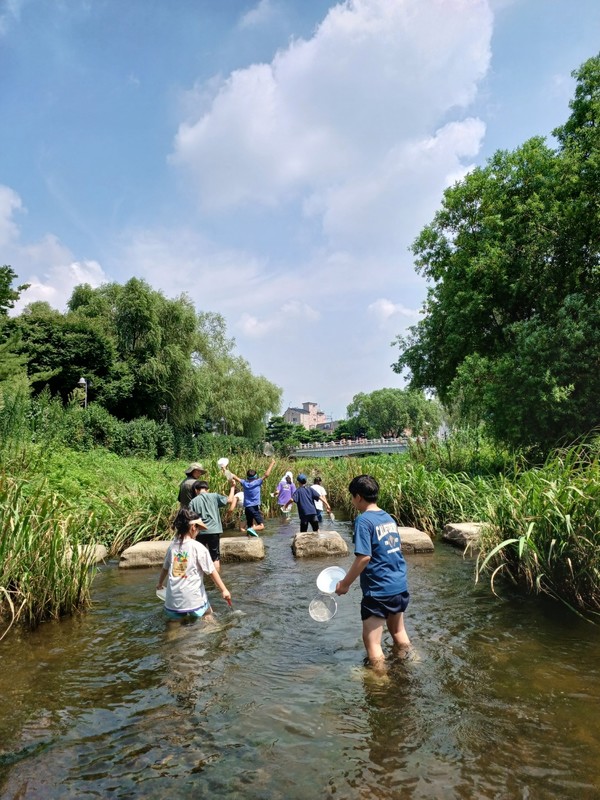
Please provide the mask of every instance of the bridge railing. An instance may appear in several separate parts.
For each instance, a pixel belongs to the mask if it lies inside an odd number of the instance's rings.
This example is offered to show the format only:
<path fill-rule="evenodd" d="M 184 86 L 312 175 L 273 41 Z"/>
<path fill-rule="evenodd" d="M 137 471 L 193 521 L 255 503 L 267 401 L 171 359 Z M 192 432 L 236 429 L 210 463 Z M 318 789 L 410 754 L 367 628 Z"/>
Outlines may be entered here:
<path fill-rule="evenodd" d="M 297 450 L 307 451 L 325 449 L 338 449 L 346 451 L 350 450 L 354 448 L 363 451 L 370 446 L 400 445 L 407 446 L 409 442 L 408 437 L 394 437 L 384 438 L 348 440 L 343 439 L 338 441 L 305 443 L 299 444 L 293 449 Z"/>

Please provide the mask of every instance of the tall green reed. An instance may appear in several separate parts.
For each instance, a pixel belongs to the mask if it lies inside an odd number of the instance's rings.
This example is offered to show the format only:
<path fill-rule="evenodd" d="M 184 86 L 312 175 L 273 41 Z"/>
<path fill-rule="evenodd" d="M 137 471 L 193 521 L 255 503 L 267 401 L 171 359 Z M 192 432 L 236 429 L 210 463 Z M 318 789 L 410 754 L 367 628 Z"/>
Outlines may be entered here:
<path fill-rule="evenodd" d="M 41 486 L 36 493 L 27 495 L 25 482 L 0 474 L 0 612 L 7 627 L 20 620 L 33 627 L 45 620 L 57 618 L 88 606 L 93 572 L 86 557 L 79 550 L 81 523 L 70 507 Z"/>
<path fill-rule="evenodd" d="M 549 595 L 588 617 L 600 616 L 600 466 L 597 450 L 580 446 L 553 454 L 541 468 L 525 470 L 511 481 L 503 478 L 499 484 L 497 496 L 489 499 L 488 515 L 489 525 L 484 535 L 477 568 L 477 576 L 490 571 L 492 585 L 499 574 L 525 587 L 527 591 Z"/>

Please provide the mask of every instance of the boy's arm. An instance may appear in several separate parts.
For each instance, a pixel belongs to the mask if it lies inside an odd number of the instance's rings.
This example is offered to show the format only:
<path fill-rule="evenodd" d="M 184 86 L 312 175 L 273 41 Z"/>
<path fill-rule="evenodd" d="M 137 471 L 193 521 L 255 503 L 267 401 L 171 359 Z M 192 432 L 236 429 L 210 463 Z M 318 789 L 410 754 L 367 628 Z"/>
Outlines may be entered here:
<path fill-rule="evenodd" d="M 277 460 L 273 459 L 272 460 L 264 474 L 264 479 L 268 478 L 270 475 L 274 465 L 275 465 L 276 461 Z"/>
<path fill-rule="evenodd" d="M 227 600 L 231 599 L 231 595 L 229 591 L 222 580 L 217 570 L 216 569 L 209 575 L 217 587 L 221 592 L 223 599 L 227 601 Z"/>
<path fill-rule="evenodd" d="M 351 585 L 354 581 L 362 572 L 366 567 L 371 559 L 371 556 L 367 555 L 356 555 L 355 559 L 345 577 L 337 583 L 335 591 L 339 596 L 347 593 Z"/>

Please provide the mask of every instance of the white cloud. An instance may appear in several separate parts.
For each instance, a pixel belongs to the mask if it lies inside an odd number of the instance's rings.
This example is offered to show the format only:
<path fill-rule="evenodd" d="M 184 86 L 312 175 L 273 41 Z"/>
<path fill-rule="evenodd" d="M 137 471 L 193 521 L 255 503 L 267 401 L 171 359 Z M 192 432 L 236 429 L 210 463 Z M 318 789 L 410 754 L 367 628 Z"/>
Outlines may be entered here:
<path fill-rule="evenodd" d="M 18 237 L 18 227 L 13 218 L 14 212 L 23 210 L 22 201 L 18 194 L 8 186 L 0 185 L 0 246 L 6 246 Z"/>
<path fill-rule="evenodd" d="M 96 288 L 109 280 L 99 263 L 95 261 L 83 260 L 85 261 L 67 261 L 47 265 L 46 271 L 39 276 L 35 273 L 27 279 L 31 287 L 22 294 L 15 308 L 15 313 L 19 313 L 26 305 L 35 301 L 47 301 L 52 307 L 63 310 L 76 285 L 87 283 Z M 46 261 L 51 253 L 40 248 L 40 254 L 44 253 Z"/>
<path fill-rule="evenodd" d="M 397 325 L 397 320 L 407 323 L 416 321 L 419 316 L 419 311 L 414 309 L 409 308 L 400 303 L 397 304 L 386 298 L 379 298 L 368 306 L 367 310 L 370 315 L 376 319 L 380 327 L 386 327 L 386 324 L 391 320 Z"/>
<path fill-rule="evenodd" d="M 39 300 L 49 302 L 53 307 L 63 309 L 75 286 L 81 283 L 89 283 L 93 286 L 97 286 L 109 279 L 98 262 L 91 260 L 76 260 L 71 251 L 50 233 L 33 243 L 22 243 L 20 230 L 14 218 L 15 212 L 23 210 L 23 204 L 18 194 L 9 187 L 0 185 L 0 244 L 2 248 L 3 262 L 11 265 L 17 274 L 19 283 L 26 282 L 31 286 L 22 293 L 19 300 L 15 305 L 13 313 L 20 313 L 27 304 Z"/>
<path fill-rule="evenodd" d="M 267 318 L 261 319 L 248 313 L 242 314 L 237 326 L 246 336 L 253 338 L 261 338 L 278 330 L 287 329 L 289 333 L 291 328 L 300 330 L 308 323 L 312 323 L 318 320 L 321 316 L 319 312 L 308 304 L 296 300 L 292 300 L 283 303 L 277 310 L 271 312 Z"/>
<path fill-rule="evenodd" d="M 213 99 L 200 103 L 196 117 L 180 124 L 171 161 L 191 174 L 205 211 L 259 203 L 268 207 L 300 198 L 306 213 L 322 217 L 324 234 L 336 240 L 351 233 L 349 244 L 372 241 L 374 235 L 397 245 L 397 199 L 412 209 L 421 167 L 432 166 L 423 188 L 417 188 L 419 199 L 432 192 L 438 199 L 446 176 L 459 174 L 463 157 L 472 157 L 478 150 L 485 128 L 479 120 L 446 122 L 447 115 L 456 115 L 472 101 L 489 64 L 492 16 L 486 0 L 349 0 L 331 9 L 311 40 L 297 40 L 278 52 L 270 64 L 255 64 L 235 72 L 211 90 Z"/>
<path fill-rule="evenodd" d="M 259 3 L 253 8 L 242 16 L 239 24 L 240 28 L 248 28 L 261 27 L 270 23 L 276 13 L 276 9 L 271 0 L 259 0 Z"/>

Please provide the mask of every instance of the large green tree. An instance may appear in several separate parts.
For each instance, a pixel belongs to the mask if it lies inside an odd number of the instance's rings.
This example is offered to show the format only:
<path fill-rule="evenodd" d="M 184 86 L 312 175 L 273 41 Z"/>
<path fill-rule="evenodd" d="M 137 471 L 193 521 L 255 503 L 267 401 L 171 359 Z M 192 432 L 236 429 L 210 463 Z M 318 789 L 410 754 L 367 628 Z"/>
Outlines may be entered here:
<path fill-rule="evenodd" d="M 235 353 L 235 341 L 227 336 L 226 326 L 221 314 L 197 312 L 186 294 L 172 300 L 135 277 L 123 286 L 113 283 L 94 289 L 86 285 L 76 287 L 69 302 L 70 315 L 101 325 L 115 346 L 115 358 L 110 375 L 98 385 L 97 398 L 115 415 L 128 420 L 143 415 L 160 419 L 166 414 L 170 422 L 177 427 L 200 431 L 209 430 L 256 438 L 263 434 L 267 416 L 279 410 L 281 390 L 264 377 L 254 375 L 248 363 Z"/>
<path fill-rule="evenodd" d="M 392 388 L 384 388 L 367 394 L 363 393 L 356 394 L 347 408 L 348 421 L 354 434 L 361 433 L 369 437 L 379 437 L 384 435 L 401 436 L 405 430 L 410 430 L 415 436 L 436 432 L 441 423 L 441 409 L 436 401 L 428 400 L 421 391 Z"/>
<path fill-rule="evenodd" d="M 412 388 L 434 388 L 444 403 L 459 405 L 465 415 L 485 420 L 497 437 L 515 444 L 533 444 L 545 448 L 587 432 L 599 423 L 597 402 L 600 386 L 600 56 L 588 60 L 575 74 L 578 83 L 567 123 L 554 132 L 559 146 L 551 149 L 542 138 L 531 139 L 513 152 L 498 152 L 483 166 L 446 191 L 441 208 L 413 245 L 417 270 L 430 280 L 424 318 L 398 341 L 401 351 L 395 371 L 409 370 Z"/>

